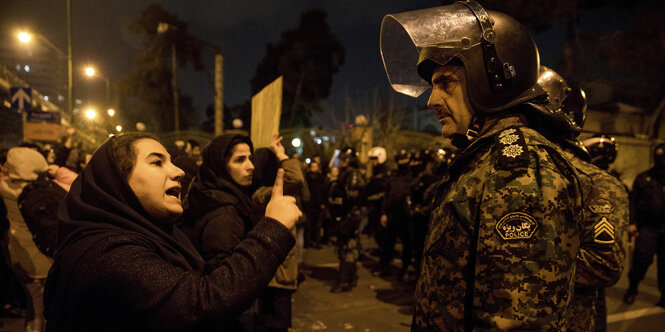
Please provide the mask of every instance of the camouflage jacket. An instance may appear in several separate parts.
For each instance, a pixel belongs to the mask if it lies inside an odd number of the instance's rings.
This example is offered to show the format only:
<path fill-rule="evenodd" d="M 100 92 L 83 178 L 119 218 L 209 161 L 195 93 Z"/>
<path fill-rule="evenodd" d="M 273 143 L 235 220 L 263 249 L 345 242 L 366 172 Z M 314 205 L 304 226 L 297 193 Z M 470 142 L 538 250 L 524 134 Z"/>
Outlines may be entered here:
<path fill-rule="evenodd" d="M 581 238 L 580 249 L 577 255 L 576 262 L 575 293 L 571 302 L 572 316 L 569 327 L 573 331 L 593 331 L 595 323 L 594 321 L 596 308 L 597 288 L 613 286 L 620 278 L 624 269 L 625 255 L 624 245 L 627 239 L 626 228 L 629 222 L 629 203 L 628 192 L 621 181 L 609 173 L 581 159 L 568 149 L 564 150 L 571 163 L 576 169 L 582 185 L 584 201 L 584 218 L 580 226 L 581 232 Z"/>
<path fill-rule="evenodd" d="M 416 290 L 416 300 L 412 327 L 413 331 L 454 331 L 471 330 L 530 329 L 564 331 L 570 315 L 569 302 L 574 289 L 575 261 L 580 241 L 579 221 L 582 209 L 580 185 L 574 167 L 565 159 L 561 150 L 534 130 L 524 127 L 517 118 L 503 118 L 489 132 L 472 143 L 451 165 L 450 178 L 440 186 L 425 245 L 421 271 Z"/>

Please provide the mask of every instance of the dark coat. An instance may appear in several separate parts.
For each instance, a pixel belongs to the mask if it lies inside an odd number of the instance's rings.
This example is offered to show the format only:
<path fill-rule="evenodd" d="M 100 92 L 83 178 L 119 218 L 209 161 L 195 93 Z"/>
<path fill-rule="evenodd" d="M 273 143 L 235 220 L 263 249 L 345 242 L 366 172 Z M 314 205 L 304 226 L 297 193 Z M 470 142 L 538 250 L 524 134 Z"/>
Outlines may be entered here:
<path fill-rule="evenodd" d="M 236 247 L 233 253 L 218 267 L 206 272 L 203 260 L 191 243 L 178 228 L 157 223 L 146 214 L 126 181 L 121 181 L 122 177 L 111 150 L 112 137 L 96 151 L 88 165 L 74 182 L 59 212 L 58 250 L 48 278 L 44 297 L 48 331 L 180 331 L 219 330 L 220 324 L 242 311 L 257 295 L 272 276 L 295 242 L 288 229 L 274 220 L 262 219 Z"/>
<path fill-rule="evenodd" d="M 254 227 L 255 223 L 251 218 L 252 212 L 251 200 L 247 193 L 252 189 L 238 186 L 232 179 L 226 169 L 227 157 L 231 155 L 232 148 L 239 143 L 246 143 L 251 147 L 251 142 L 248 137 L 237 135 L 223 135 L 214 138 L 203 150 L 203 162 L 194 181 L 184 206 L 185 210 L 181 229 L 192 242 L 203 258 L 209 270 L 222 265 L 228 257 L 232 255 L 238 245 Z M 236 318 L 224 323 L 224 330 L 231 330 L 256 331 L 261 329 L 262 323 L 260 318 L 258 301 L 254 300 L 250 307 Z"/>

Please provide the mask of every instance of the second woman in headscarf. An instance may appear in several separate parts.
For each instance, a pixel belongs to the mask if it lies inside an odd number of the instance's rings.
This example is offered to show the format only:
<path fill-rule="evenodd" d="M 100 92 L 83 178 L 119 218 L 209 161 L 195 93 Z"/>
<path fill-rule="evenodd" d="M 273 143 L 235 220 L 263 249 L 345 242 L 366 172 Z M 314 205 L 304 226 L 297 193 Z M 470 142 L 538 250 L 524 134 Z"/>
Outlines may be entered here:
<path fill-rule="evenodd" d="M 258 220 L 252 218 L 251 186 L 254 167 L 250 159 L 253 150 L 251 141 L 247 136 L 229 134 L 215 137 L 204 149 L 202 154 L 203 162 L 199 169 L 198 174 L 192 184 L 184 204 L 184 213 L 181 228 L 201 254 L 209 268 L 216 268 L 233 252 L 239 242 L 247 236 Z M 252 305 L 234 321 L 229 322 L 225 328 L 234 330 L 257 331 L 262 329 L 262 321 L 258 306 L 258 301 L 254 301 Z"/>

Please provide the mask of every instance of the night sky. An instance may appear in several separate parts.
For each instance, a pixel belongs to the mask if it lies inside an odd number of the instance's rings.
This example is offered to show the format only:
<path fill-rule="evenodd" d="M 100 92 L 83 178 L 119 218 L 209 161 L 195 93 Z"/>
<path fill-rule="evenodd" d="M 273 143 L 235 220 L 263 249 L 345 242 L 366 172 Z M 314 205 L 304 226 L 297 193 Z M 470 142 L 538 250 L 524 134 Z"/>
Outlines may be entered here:
<path fill-rule="evenodd" d="M 127 1 L 72 0 L 74 75 L 74 91 L 86 91 L 86 85 L 93 84 L 79 74 L 85 64 L 93 64 L 113 82 L 131 71 L 134 65 L 134 58 L 141 46 L 140 37 L 130 33 L 127 28 L 129 22 L 138 18 L 143 9 L 153 3 L 157 3 L 190 24 L 189 32 L 218 46 L 224 51 L 225 105 L 235 105 L 250 98 L 250 80 L 264 55 L 266 42 L 277 43 L 283 31 L 295 28 L 303 11 L 315 7 L 324 9 L 328 13 L 327 22 L 346 48 L 346 62 L 335 77 L 331 94 L 324 105 L 338 110 L 342 108 L 345 90 L 356 94 L 369 93 L 376 87 L 387 92 L 389 85 L 384 73 L 379 52 L 379 32 L 381 20 L 385 14 L 436 6 L 442 3 L 437 0 L 393 0 L 373 1 L 351 0 L 281 0 L 277 1 L 257 0 L 232 1 L 228 0 L 202 1 L 149 0 Z M 4 32 L 14 33 L 18 28 L 40 33 L 66 53 L 66 0 L 37 1 L 33 0 L 0 0 L 0 23 Z M 213 52 L 208 48 L 204 53 L 206 71 L 201 73 L 190 70 L 179 71 L 179 83 L 184 93 L 192 95 L 201 120 L 205 107 L 213 102 Z M 565 25 L 561 24 L 535 36 L 541 53 L 541 64 L 553 67 L 559 59 Z M 585 22 L 598 22 L 597 18 L 592 17 Z"/>

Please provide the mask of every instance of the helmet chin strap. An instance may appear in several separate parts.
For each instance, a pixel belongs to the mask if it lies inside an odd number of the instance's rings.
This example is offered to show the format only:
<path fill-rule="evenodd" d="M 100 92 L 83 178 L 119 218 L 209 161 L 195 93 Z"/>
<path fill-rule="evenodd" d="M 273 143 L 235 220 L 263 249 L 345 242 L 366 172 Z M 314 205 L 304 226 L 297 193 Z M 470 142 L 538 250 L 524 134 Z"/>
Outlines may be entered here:
<path fill-rule="evenodd" d="M 478 138 L 485 121 L 485 117 L 477 116 L 479 115 L 474 114 L 472 119 L 466 132 L 466 137 L 470 142 Z"/>

